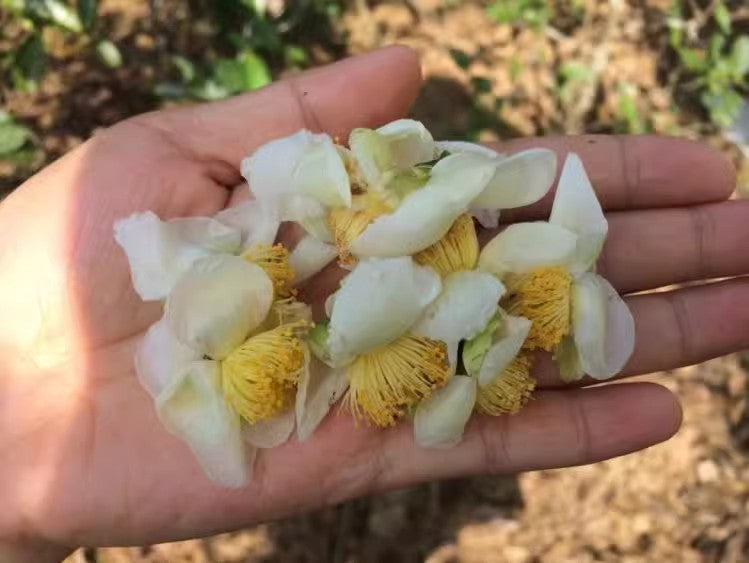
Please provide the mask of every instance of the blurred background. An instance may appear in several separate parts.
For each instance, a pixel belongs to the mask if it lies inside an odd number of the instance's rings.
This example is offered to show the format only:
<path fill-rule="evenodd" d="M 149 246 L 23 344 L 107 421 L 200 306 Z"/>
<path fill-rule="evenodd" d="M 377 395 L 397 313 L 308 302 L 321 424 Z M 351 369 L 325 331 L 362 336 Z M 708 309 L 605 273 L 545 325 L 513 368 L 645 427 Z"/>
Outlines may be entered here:
<path fill-rule="evenodd" d="M 436 136 L 485 141 L 511 137 L 568 133 L 660 133 L 699 139 L 726 153 L 740 171 L 736 197 L 749 196 L 749 4 L 744 0 L 413 0 L 409 1 L 259 0 L 0 0 L 0 196 L 95 132 L 133 114 L 168 106 L 218 99 L 257 88 L 292 73 L 391 43 L 409 44 L 421 54 L 426 83 L 411 115 L 425 122 Z M 69 562 L 375 562 L 627 562 L 749 562 L 749 408 L 747 404 L 749 353 L 671 372 L 646 376 L 676 391 L 686 408 L 684 426 L 672 441 L 630 456 L 582 468 L 530 473 L 514 477 L 464 479 L 411 488 L 208 539 L 136 548 L 79 549 Z"/>

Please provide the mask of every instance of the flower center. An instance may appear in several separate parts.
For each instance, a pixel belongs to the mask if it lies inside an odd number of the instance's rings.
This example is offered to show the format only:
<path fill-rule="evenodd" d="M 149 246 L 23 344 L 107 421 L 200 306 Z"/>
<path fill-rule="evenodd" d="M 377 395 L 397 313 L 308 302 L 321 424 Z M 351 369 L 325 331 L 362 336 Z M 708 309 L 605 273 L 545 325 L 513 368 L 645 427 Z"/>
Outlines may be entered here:
<path fill-rule="evenodd" d="M 273 284 L 275 296 L 287 297 L 293 293 L 291 287 L 294 277 L 294 272 L 289 263 L 289 251 L 281 244 L 270 245 L 266 244 L 257 244 L 245 251 L 242 255 L 243 258 L 255 264 L 264 270 L 271 280 Z"/>
<path fill-rule="evenodd" d="M 508 294 L 506 309 L 509 314 L 522 316 L 533 322 L 524 348 L 532 350 L 539 349 L 550 351 L 570 332 L 571 298 L 571 289 L 572 279 L 568 271 L 561 267 L 547 267 L 533 270 L 526 274 L 512 276 L 507 280 Z"/>
<path fill-rule="evenodd" d="M 382 215 L 392 211 L 392 206 L 385 201 L 381 196 L 374 193 L 367 193 L 353 196 L 352 206 L 348 208 L 335 208 L 328 214 L 328 223 L 333 235 L 339 253 L 339 257 L 342 264 L 351 265 L 354 261 L 349 252 L 350 245 L 367 227 L 373 220 Z"/>
<path fill-rule="evenodd" d="M 221 362 L 222 386 L 225 399 L 240 416 L 251 423 L 270 419 L 293 402 L 294 389 L 307 362 L 308 356 L 306 345 L 302 339 L 306 333 L 309 325 L 306 321 L 297 321 L 253 336 L 248 339 Z"/>
<path fill-rule="evenodd" d="M 495 416 L 507 413 L 517 413 L 528 400 L 536 385 L 536 381 L 530 375 L 530 370 L 532 366 L 532 357 L 527 353 L 520 353 L 491 384 L 483 387 L 479 386 L 476 403 L 476 407 L 479 412 Z"/>
<path fill-rule="evenodd" d="M 414 259 L 417 263 L 431 267 L 443 277 L 453 272 L 474 269 L 478 261 L 479 249 L 476 231 L 471 214 L 462 214 L 453 224 L 449 231 L 439 241 L 414 255 Z"/>
<path fill-rule="evenodd" d="M 411 335 L 407 335 L 368 354 L 359 356 L 349 367 L 350 386 L 344 402 L 358 419 L 367 418 L 377 426 L 386 427 L 394 425 L 397 419 L 403 415 L 410 406 L 430 396 L 433 390 L 444 385 L 450 377 L 450 370 L 446 346 L 443 342 Z"/>

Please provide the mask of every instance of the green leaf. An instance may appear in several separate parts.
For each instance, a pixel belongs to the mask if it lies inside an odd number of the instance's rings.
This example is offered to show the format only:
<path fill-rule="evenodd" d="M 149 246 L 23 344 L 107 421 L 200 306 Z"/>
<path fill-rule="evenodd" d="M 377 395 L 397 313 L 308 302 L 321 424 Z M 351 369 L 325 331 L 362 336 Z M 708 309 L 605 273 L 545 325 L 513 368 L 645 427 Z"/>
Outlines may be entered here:
<path fill-rule="evenodd" d="M 700 50 L 688 48 L 682 48 L 678 50 L 681 60 L 687 69 L 693 72 L 698 72 L 704 70 L 707 66 L 706 58 L 704 52 Z"/>
<path fill-rule="evenodd" d="M 270 83 L 272 80 L 270 71 L 265 61 L 255 53 L 251 51 L 247 51 L 239 55 L 238 61 L 242 64 L 244 83 L 243 81 L 244 90 L 252 90 L 260 88 Z"/>
<path fill-rule="evenodd" d="M 714 18 L 719 27 L 724 34 L 729 35 L 731 32 L 731 15 L 729 11 L 724 2 L 720 1 L 716 3 L 714 11 Z"/>
<path fill-rule="evenodd" d="M 24 41 L 15 54 L 12 61 L 11 72 L 15 88 L 19 90 L 29 92 L 35 90 L 46 69 L 46 53 L 39 33 L 34 33 Z"/>
<path fill-rule="evenodd" d="M 98 13 L 98 0 L 78 0 L 77 7 L 78 16 L 82 24 L 85 29 L 91 29 L 96 21 Z"/>
<path fill-rule="evenodd" d="M 100 40 L 96 45 L 96 53 L 99 59 L 109 68 L 118 68 L 122 66 L 123 61 L 121 53 L 115 44 L 110 41 L 105 39 L 106 40 Z"/>
<path fill-rule="evenodd" d="M 456 49 L 450 49 L 450 54 L 455 63 L 462 69 L 467 69 L 471 63 L 471 59 L 469 55 L 463 51 Z"/>
<path fill-rule="evenodd" d="M 732 47 L 731 58 L 731 65 L 734 77 L 737 82 L 741 81 L 749 72 L 749 36 L 744 35 L 736 39 Z"/>
<path fill-rule="evenodd" d="M 0 155 L 5 156 L 17 151 L 26 144 L 30 136 L 30 131 L 25 127 L 11 122 L 6 121 L 0 124 Z"/>
<path fill-rule="evenodd" d="M 289 66 L 302 66 L 308 64 L 308 56 L 307 52 L 304 48 L 297 45 L 285 45 L 284 58 Z"/>
<path fill-rule="evenodd" d="M 725 36 L 718 34 L 713 34 L 710 39 L 709 46 L 709 50 L 710 56 L 713 61 L 720 61 L 722 52 L 727 40 Z"/>
<path fill-rule="evenodd" d="M 172 55 L 171 60 L 174 65 L 177 69 L 180 75 L 181 80 L 185 83 L 190 83 L 195 79 L 196 75 L 195 67 L 189 59 L 180 55 Z"/>
<path fill-rule="evenodd" d="M 83 25 L 76 11 L 67 4 L 59 0 L 26 0 L 26 10 L 31 17 L 45 21 L 72 32 L 79 33 L 83 30 Z"/>
<path fill-rule="evenodd" d="M 619 90 L 619 95 L 618 112 L 620 116 L 626 124 L 626 132 L 634 134 L 641 134 L 645 132 L 646 128 L 643 120 L 638 110 L 636 100 L 637 89 L 632 84 L 622 84 Z"/>
<path fill-rule="evenodd" d="M 483 77 L 471 77 L 471 83 L 474 90 L 478 93 L 487 93 L 491 91 L 492 87 L 492 82 L 490 79 Z"/>

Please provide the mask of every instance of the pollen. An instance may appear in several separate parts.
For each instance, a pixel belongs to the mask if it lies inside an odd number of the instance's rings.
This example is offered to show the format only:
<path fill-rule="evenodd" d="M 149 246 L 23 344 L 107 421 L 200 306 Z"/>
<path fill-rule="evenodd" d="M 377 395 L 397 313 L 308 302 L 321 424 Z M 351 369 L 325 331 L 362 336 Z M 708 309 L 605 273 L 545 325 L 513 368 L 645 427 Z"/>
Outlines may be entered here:
<path fill-rule="evenodd" d="M 479 247 L 476 231 L 471 214 L 462 214 L 453 224 L 449 231 L 439 241 L 414 255 L 414 260 L 421 265 L 430 266 L 443 277 L 453 272 L 474 269 L 478 261 Z"/>
<path fill-rule="evenodd" d="M 571 289 L 572 279 L 567 270 L 561 267 L 547 267 L 533 270 L 526 274 L 512 276 L 507 280 L 508 294 L 506 309 L 509 314 L 523 316 L 533 322 L 524 348 L 531 350 L 542 349 L 551 352 L 570 331 L 571 301 Z"/>
<path fill-rule="evenodd" d="M 348 368 L 350 386 L 343 402 L 353 413 L 357 419 L 365 419 L 380 427 L 393 426 L 399 418 L 405 414 L 409 408 L 418 402 L 429 397 L 434 390 L 444 385 L 450 377 L 450 367 L 448 362 L 446 345 L 442 342 L 418 336 L 407 335 L 366 355 L 359 356 Z"/>
<path fill-rule="evenodd" d="M 250 423 L 270 419 L 292 403 L 294 398 L 294 390 L 307 363 L 308 357 L 307 347 L 303 340 L 310 325 L 305 321 L 298 321 L 252 336 L 221 362 L 222 387 L 224 396 L 235 412 Z"/>
<path fill-rule="evenodd" d="M 266 244 L 257 244 L 245 251 L 242 255 L 243 258 L 257 265 L 263 269 L 270 278 L 273 284 L 275 295 L 279 297 L 288 297 L 293 293 L 292 286 L 294 278 L 294 272 L 289 263 L 289 251 L 281 244 L 270 245 Z"/>
<path fill-rule="evenodd" d="M 344 207 L 333 209 L 328 216 L 328 224 L 333 234 L 334 240 L 338 249 L 340 262 L 345 265 L 353 264 L 354 260 L 349 251 L 350 245 L 367 227 L 373 221 L 378 217 L 392 211 L 392 206 L 385 201 L 382 197 L 373 193 L 368 193 L 354 196 L 351 208 Z"/>
<path fill-rule="evenodd" d="M 479 412 L 494 416 L 509 413 L 516 413 L 527 403 L 536 385 L 535 379 L 531 377 L 530 372 L 532 365 L 532 357 L 527 353 L 521 353 L 505 369 L 492 384 L 478 388 L 476 407 Z"/>

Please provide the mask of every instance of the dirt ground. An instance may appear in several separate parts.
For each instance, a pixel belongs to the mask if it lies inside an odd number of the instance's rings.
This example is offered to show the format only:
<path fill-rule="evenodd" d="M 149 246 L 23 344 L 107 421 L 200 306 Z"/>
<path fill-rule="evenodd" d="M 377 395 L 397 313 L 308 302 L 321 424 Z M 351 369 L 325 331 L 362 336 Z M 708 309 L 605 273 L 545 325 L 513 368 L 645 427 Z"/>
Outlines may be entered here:
<path fill-rule="evenodd" d="M 739 562 L 749 560 L 749 408 L 747 401 L 749 355 L 718 359 L 703 365 L 646 377 L 670 387 L 684 403 L 685 419 L 681 431 L 669 442 L 629 456 L 581 468 L 536 472 L 515 476 L 457 480 L 411 488 L 208 539 L 144 547 L 80 550 L 69 559 L 73 563 L 336 561 L 360 562 L 391 561 L 545 563 L 611 561 Z M 430 0 L 403 2 L 368 2 L 357 0 L 344 12 L 338 33 L 348 53 L 355 53 L 396 42 L 413 46 L 422 56 L 426 84 L 412 113 L 440 137 L 466 136 L 486 140 L 518 136 L 584 132 L 621 132 L 633 128 L 621 115 L 621 95 L 633 98 L 643 130 L 700 139 L 725 151 L 742 172 L 738 195 L 749 193 L 749 166 L 707 120 L 685 78 L 678 73 L 667 45 L 665 19 L 671 0 L 607 1 L 584 0 L 584 16 L 561 10 L 544 30 L 495 23 L 485 16 L 485 2 Z M 3 107 L 34 129 L 41 155 L 27 168 L 0 162 L 0 189 L 14 187 L 35 168 L 64 153 L 96 130 L 134 113 L 157 107 L 151 84 L 170 75 L 168 52 L 200 53 L 207 39 L 196 32 L 186 2 L 103 1 L 103 25 L 122 50 L 127 64 L 115 71 L 107 70 L 73 44 L 62 43 L 39 93 L 32 95 L 4 92 Z M 561 68 L 570 61 L 589 70 L 585 82 L 560 81 Z M 319 64 L 334 57 L 327 49 L 311 45 L 312 61 Z"/>

